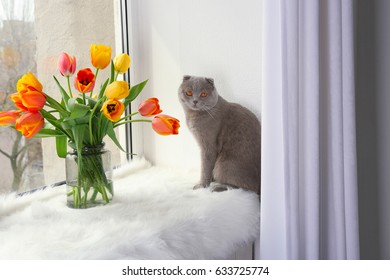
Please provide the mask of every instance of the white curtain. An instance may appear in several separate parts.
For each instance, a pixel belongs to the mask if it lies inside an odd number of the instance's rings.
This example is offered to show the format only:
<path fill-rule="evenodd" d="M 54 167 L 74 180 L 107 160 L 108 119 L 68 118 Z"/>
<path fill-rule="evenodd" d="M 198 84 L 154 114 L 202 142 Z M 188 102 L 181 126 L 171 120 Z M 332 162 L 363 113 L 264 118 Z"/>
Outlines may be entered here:
<path fill-rule="evenodd" d="M 262 121 L 263 125 L 262 154 L 262 197 L 260 247 L 260 259 L 359 259 L 356 157 L 354 83 L 353 0 L 264 0 L 263 99 Z"/>

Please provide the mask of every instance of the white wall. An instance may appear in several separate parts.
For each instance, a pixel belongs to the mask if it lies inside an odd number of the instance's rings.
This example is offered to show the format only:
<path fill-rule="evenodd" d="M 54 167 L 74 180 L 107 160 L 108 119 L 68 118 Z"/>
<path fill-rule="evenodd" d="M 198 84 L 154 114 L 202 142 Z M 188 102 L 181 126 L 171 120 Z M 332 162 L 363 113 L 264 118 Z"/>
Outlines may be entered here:
<path fill-rule="evenodd" d="M 155 134 L 148 125 L 141 125 L 144 132 L 143 138 L 135 142 L 137 154 L 143 154 L 154 163 L 189 169 L 198 169 L 200 165 L 199 151 L 197 145 L 186 126 L 183 111 L 177 96 L 177 91 L 184 74 L 205 76 L 214 78 L 219 93 L 229 101 L 240 103 L 254 111 L 260 119 L 261 93 L 261 1 L 255 0 L 236 0 L 232 1 L 218 0 L 168 0 L 164 1 L 146 0 L 131 0 L 131 5 L 132 49 L 131 53 L 133 74 L 132 81 L 137 83 L 148 78 L 149 83 L 136 105 L 145 97 L 155 96 L 159 98 L 164 113 L 175 116 L 181 120 L 181 128 L 178 136 L 161 137 Z M 140 127 L 135 123 L 136 134 L 141 137 Z"/>

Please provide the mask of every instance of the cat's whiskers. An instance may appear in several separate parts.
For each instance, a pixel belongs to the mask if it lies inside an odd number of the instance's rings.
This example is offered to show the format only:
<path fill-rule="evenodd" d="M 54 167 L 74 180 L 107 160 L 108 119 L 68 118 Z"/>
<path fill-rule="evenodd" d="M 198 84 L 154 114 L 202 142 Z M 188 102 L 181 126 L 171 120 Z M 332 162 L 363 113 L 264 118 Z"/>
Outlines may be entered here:
<path fill-rule="evenodd" d="M 207 112 L 211 117 L 211 118 L 215 119 L 215 118 L 212 113 L 212 112 L 216 111 L 215 109 L 206 105 L 205 104 L 202 108 L 202 110 Z"/>

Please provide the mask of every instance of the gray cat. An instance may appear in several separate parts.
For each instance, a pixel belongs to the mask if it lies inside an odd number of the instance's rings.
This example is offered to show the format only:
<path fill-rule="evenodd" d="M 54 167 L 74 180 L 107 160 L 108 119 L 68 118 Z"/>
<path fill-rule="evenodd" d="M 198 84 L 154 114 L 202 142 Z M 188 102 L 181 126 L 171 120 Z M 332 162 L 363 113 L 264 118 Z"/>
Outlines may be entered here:
<path fill-rule="evenodd" d="M 201 153 L 201 178 L 199 184 L 194 187 L 194 189 L 207 187 L 211 184 L 214 188 L 214 191 L 220 191 L 225 190 L 231 187 L 241 187 L 256 192 L 260 194 L 261 131 L 260 123 L 256 116 L 246 108 L 238 104 L 228 102 L 219 95 L 215 87 L 213 79 L 209 78 L 190 76 L 184 76 L 183 81 L 179 89 L 179 99 L 184 109 L 187 125 L 195 137 L 200 147 Z"/>

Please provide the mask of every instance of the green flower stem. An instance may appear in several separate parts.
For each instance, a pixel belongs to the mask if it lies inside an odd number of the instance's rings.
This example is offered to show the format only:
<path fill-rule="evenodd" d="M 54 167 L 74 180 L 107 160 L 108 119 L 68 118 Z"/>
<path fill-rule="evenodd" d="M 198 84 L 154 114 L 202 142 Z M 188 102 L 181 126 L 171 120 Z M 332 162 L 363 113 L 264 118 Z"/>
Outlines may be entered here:
<path fill-rule="evenodd" d="M 47 103 L 46 101 L 46 104 L 47 106 L 55 110 L 61 114 L 61 115 L 65 116 L 69 116 L 70 114 L 61 104 L 54 99 L 48 95 L 45 95 Z"/>
<path fill-rule="evenodd" d="M 55 127 L 70 139 L 73 139 L 72 135 L 70 134 L 62 127 L 60 122 L 55 117 L 51 115 L 51 113 L 43 109 L 40 110 L 41 113 L 47 121 Z"/>
<path fill-rule="evenodd" d="M 96 82 L 97 78 L 99 72 L 99 68 L 96 68 L 95 76 L 95 80 Z M 93 89 L 90 93 L 90 97 L 92 98 L 93 94 Z"/>
<path fill-rule="evenodd" d="M 92 124 L 93 118 L 97 109 L 102 101 L 106 99 L 104 98 L 100 98 L 96 103 L 90 115 L 89 122 L 89 132 L 90 138 L 92 142 L 92 146 L 93 145 L 95 144 L 93 139 L 93 128 Z M 96 131 L 100 132 L 100 128 Z"/>
<path fill-rule="evenodd" d="M 130 120 L 119 123 L 114 124 L 114 128 L 124 124 L 135 122 L 147 122 L 151 123 L 152 121 L 153 120 L 141 119 L 138 119 L 134 120 Z"/>
<path fill-rule="evenodd" d="M 70 76 L 67 76 L 67 82 L 70 95 L 71 98 L 73 98 L 73 96 L 70 83 Z"/>
<path fill-rule="evenodd" d="M 108 180 L 104 169 L 103 156 L 104 153 L 96 147 L 96 151 L 91 150 L 87 153 L 82 153 L 82 157 L 74 158 L 78 168 L 77 175 L 77 186 L 73 186 L 72 191 L 67 194 L 72 195 L 74 208 L 87 208 L 90 204 L 94 204 L 97 199 L 99 199 L 105 204 L 109 203 L 113 193 L 112 186 L 112 182 Z M 110 192 L 111 196 L 108 195 Z"/>
<path fill-rule="evenodd" d="M 137 112 L 127 115 L 124 117 L 118 120 L 117 123 L 121 121 L 131 117 L 137 114 L 139 114 L 138 110 Z"/>

